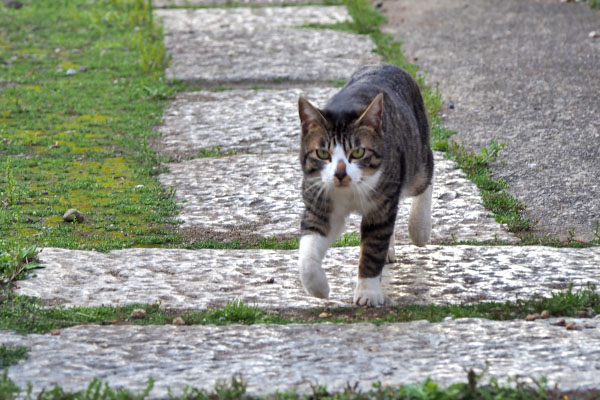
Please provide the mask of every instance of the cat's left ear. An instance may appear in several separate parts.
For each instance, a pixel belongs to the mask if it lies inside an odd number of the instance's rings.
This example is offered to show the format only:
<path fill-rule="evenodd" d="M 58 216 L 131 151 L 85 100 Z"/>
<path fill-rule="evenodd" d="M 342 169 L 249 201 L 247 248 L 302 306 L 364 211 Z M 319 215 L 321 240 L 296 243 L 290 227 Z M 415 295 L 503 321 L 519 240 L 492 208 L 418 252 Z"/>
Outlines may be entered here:
<path fill-rule="evenodd" d="M 383 106 L 383 99 L 384 97 L 383 93 L 379 93 L 372 101 L 362 114 L 357 121 L 358 126 L 365 126 L 370 128 L 377 132 L 380 130 L 382 122 Z"/>
<path fill-rule="evenodd" d="M 304 97 L 300 96 L 298 100 L 298 105 L 299 115 L 302 125 L 310 123 L 314 123 L 325 126 L 325 120 L 323 116 L 319 110 L 314 106 Z"/>

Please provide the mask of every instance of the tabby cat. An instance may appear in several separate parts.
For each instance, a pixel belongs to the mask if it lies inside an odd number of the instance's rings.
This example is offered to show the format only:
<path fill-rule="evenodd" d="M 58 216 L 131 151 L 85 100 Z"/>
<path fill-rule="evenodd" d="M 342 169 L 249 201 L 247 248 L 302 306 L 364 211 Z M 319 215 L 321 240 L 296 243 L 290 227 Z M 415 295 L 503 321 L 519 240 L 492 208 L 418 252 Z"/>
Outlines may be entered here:
<path fill-rule="evenodd" d="M 354 211 L 362 215 L 360 255 L 357 284 L 354 295 L 354 304 L 379 307 L 385 303 L 381 285 L 381 275 L 385 262 L 394 262 L 394 229 L 399 200 L 407 196 L 414 196 L 408 223 L 409 236 L 415 245 L 424 246 L 429 239 L 431 228 L 431 213 L 433 157 L 429 142 L 429 128 L 423 101 L 417 85 L 407 72 L 397 67 L 385 64 L 363 66 L 353 74 L 347 84 L 334 96 L 323 109 L 318 109 L 303 97 L 299 98 L 299 114 L 302 127 L 300 157 L 303 174 L 302 193 L 305 210 L 302 218 L 299 257 L 300 279 L 306 291 L 315 297 L 328 298 L 330 288 L 321 265 L 328 248 L 343 231 L 347 216 Z"/>

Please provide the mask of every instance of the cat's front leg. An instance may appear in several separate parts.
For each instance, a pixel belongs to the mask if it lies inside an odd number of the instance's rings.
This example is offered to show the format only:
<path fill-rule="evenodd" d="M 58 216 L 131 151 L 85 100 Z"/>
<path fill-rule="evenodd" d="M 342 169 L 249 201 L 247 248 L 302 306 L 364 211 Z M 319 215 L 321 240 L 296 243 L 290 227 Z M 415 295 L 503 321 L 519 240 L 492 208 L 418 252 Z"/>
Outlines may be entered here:
<path fill-rule="evenodd" d="M 389 252 L 390 241 L 393 235 L 395 220 L 395 213 L 390 213 L 385 220 L 370 221 L 364 218 L 361 224 L 361 248 L 358 272 L 358 277 L 357 284 L 354 295 L 354 304 L 364 306 L 379 307 L 384 305 L 384 296 L 381 285 L 381 274 Z"/>
<path fill-rule="evenodd" d="M 328 298 L 330 289 L 326 276 L 321 266 L 322 261 L 329 246 L 329 242 L 327 237 L 317 234 L 306 234 L 300 239 L 299 252 L 299 265 L 300 279 L 303 286 L 307 293 L 313 296 L 321 298 Z"/>
<path fill-rule="evenodd" d="M 331 215 L 328 220 L 328 224 L 321 225 L 321 231 L 328 227 L 328 233 L 326 236 L 316 233 L 314 233 L 309 230 L 304 233 L 300 240 L 299 249 L 299 269 L 301 282 L 307 293 L 313 296 L 321 298 L 328 298 L 330 289 L 326 276 L 322 268 L 322 262 L 328 249 L 334 241 L 344 229 L 345 225 L 345 215 Z M 306 213 L 304 217 L 307 223 L 309 219 L 310 213 Z"/>

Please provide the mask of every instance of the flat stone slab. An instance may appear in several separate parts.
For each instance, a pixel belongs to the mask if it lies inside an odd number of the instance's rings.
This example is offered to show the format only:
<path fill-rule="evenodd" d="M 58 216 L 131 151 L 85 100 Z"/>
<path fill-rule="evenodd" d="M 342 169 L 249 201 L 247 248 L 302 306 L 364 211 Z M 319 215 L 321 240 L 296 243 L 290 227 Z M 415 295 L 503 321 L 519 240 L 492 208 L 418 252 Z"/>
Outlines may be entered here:
<path fill-rule="evenodd" d="M 306 5 L 318 3 L 322 3 L 324 0 L 153 0 L 152 6 L 156 8 L 181 7 L 219 7 L 242 6 L 254 7 L 261 6 L 278 6 L 301 5 Z"/>
<path fill-rule="evenodd" d="M 402 42 L 406 54 L 427 70 L 429 82 L 437 82 L 446 102 L 455 106 L 445 111 L 445 126 L 458 131 L 454 139 L 474 152 L 492 141 L 507 144 L 501 155 L 502 162 L 492 166 L 495 176 L 504 178 L 509 183 L 509 192 L 526 204 L 525 215 L 538 222 L 534 229 L 539 234 L 568 238 L 573 228 L 575 240 L 597 240 L 600 214 L 600 121 L 598 117 L 600 84 L 600 39 L 589 36 L 590 32 L 599 30 L 599 11 L 590 8 L 587 2 L 537 1 L 509 0 L 505 1 L 481 0 L 420 1 L 396 0 L 384 1 L 383 9 L 389 23 L 386 29 Z"/>
<path fill-rule="evenodd" d="M 28 346 L 30 358 L 8 368 L 8 376 L 23 388 L 29 381 L 33 382 L 37 391 L 59 384 L 66 390 L 82 390 L 94 377 L 106 381 L 116 388 L 143 389 L 150 375 L 157 379 L 150 398 L 166 398 L 168 388 L 178 395 L 186 385 L 213 391 L 216 381 L 230 380 L 233 374 L 240 374 L 247 384 L 249 394 L 264 395 L 289 389 L 311 394 L 311 385 L 326 384 L 330 391 L 342 390 L 357 383 L 360 390 L 368 390 L 375 381 L 386 385 L 419 384 L 429 377 L 443 386 L 466 381 L 466 370 L 482 371 L 489 362 L 485 379 L 494 378 L 505 384 L 507 377 L 521 376 L 536 378 L 547 377 L 550 388 L 557 384 L 564 390 L 600 388 L 600 329 L 596 320 L 586 323 L 590 327 L 568 332 L 564 327 L 554 326 L 555 320 L 529 322 L 519 321 L 502 322 L 474 319 L 460 319 L 438 323 L 420 321 L 379 326 L 368 324 L 336 325 L 332 324 L 228 326 L 81 326 L 63 329 L 57 337 L 49 334 L 21 336 L 5 331 L 0 333 L 1 343 L 11 346 Z"/>
<path fill-rule="evenodd" d="M 347 79 L 356 68 L 365 63 L 377 61 L 381 58 L 373 53 L 374 46 L 368 36 L 329 30 L 296 28 L 297 26 L 312 23 L 333 23 L 343 21 L 349 18 L 343 6 L 313 7 L 307 7 L 210 9 L 160 9 L 153 12 L 162 19 L 165 33 L 164 43 L 167 51 L 173 58 L 166 72 L 168 77 L 187 81 L 214 85 L 218 83 L 299 81 L 310 82 L 326 82 L 332 79 Z"/>
<path fill-rule="evenodd" d="M 282 251 L 268 250 L 239 250 L 126 249 L 104 253 L 47 248 L 38 255 L 44 268 L 35 271 L 37 276 L 17 283 L 17 293 L 40 297 L 46 304 L 72 306 L 122 305 L 136 303 L 160 303 L 163 308 L 183 310 L 211 308 L 236 299 L 268 309 L 284 309 L 351 306 L 359 255 L 359 247 L 331 248 L 323 263 L 331 288 L 330 300 L 323 300 L 307 296 L 301 287 L 297 270 L 297 250 Z M 511 301 L 528 298 L 536 294 L 547 296 L 554 290 L 566 288 L 570 282 L 578 287 L 591 283 L 600 286 L 600 248 L 576 249 L 560 249 L 541 247 L 430 246 L 423 248 L 411 246 L 396 246 L 397 263 L 386 266 L 383 276 L 384 293 L 389 304 L 440 304 L 488 301 Z"/>
<path fill-rule="evenodd" d="M 259 155 L 239 155 L 227 157 L 198 159 L 168 164 L 169 172 L 158 176 L 161 184 L 176 188 L 176 201 L 183 206 L 178 217 L 183 221 L 181 227 L 192 237 L 199 240 L 220 239 L 245 239 L 258 236 L 267 237 L 298 237 L 300 233 L 300 220 L 303 210 L 300 188 L 302 177 L 297 154 L 265 154 Z M 463 172 L 454 168 L 454 163 L 443 158 L 442 154 L 435 152 L 436 163 L 432 214 L 433 226 L 431 243 L 477 240 L 482 242 L 500 240 L 515 243 L 520 241 L 489 216 L 489 212 L 484 209 L 479 192 L 475 185 L 466 179 Z M 396 227 L 396 237 L 399 242 L 408 244 L 407 225 L 410 198 L 399 210 Z M 350 216 L 347 226 L 347 232 L 359 232 L 360 216 Z"/>
<path fill-rule="evenodd" d="M 163 123 L 158 129 L 163 135 L 155 141 L 154 149 L 177 160 L 197 155 L 201 149 L 211 149 L 217 147 L 224 152 L 252 153 L 257 154 L 290 153 L 299 151 L 300 135 L 300 124 L 297 107 L 298 97 L 302 95 L 321 106 L 340 89 L 333 88 L 292 88 L 283 90 L 228 90 L 220 92 L 204 91 L 179 93 L 170 104 L 163 117 Z"/>

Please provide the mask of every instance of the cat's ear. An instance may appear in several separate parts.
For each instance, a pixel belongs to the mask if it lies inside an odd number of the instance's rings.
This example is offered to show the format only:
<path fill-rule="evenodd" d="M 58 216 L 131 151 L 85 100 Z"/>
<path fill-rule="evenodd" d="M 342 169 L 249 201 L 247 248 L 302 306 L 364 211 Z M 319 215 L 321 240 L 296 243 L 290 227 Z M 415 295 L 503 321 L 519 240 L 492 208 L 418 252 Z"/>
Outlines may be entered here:
<path fill-rule="evenodd" d="M 298 105 L 299 115 L 302 125 L 309 123 L 316 123 L 324 126 L 326 123 L 325 119 L 319 110 L 315 107 L 304 97 L 300 96 L 298 100 Z"/>
<path fill-rule="evenodd" d="M 384 96 L 383 93 L 379 93 L 372 101 L 359 118 L 357 122 L 358 126 L 364 126 L 372 128 L 374 131 L 379 132 L 382 123 L 383 107 L 383 100 Z"/>

